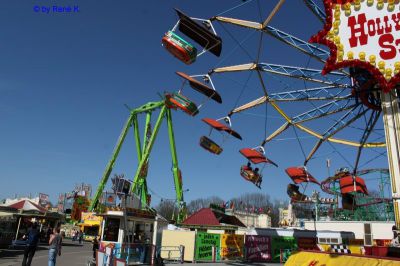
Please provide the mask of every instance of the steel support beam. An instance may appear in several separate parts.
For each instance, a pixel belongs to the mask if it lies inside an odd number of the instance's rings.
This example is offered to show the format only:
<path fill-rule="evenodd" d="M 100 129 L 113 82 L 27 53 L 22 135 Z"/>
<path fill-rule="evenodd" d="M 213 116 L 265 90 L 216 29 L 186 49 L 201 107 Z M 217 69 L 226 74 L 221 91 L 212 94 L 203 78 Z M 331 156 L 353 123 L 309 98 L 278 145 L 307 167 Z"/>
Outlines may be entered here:
<path fill-rule="evenodd" d="M 381 95 L 385 133 L 388 160 L 390 175 L 392 194 L 394 210 L 395 222 L 397 227 L 400 228 L 400 118 L 398 94 L 393 90 L 388 93 L 382 93 Z"/>

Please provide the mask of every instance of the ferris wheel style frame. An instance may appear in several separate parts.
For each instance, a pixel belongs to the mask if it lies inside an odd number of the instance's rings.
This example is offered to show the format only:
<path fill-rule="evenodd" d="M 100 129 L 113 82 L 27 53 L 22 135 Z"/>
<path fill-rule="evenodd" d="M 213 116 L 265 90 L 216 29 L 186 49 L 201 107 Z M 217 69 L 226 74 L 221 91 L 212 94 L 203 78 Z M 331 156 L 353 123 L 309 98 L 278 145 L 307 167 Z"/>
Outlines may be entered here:
<path fill-rule="evenodd" d="M 283 65 L 261 62 L 258 55 L 256 62 L 251 62 L 235 65 L 214 68 L 210 71 L 210 75 L 236 72 L 255 71 L 265 95 L 241 105 L 230 111 L 229 116 L 233 115 L 264 104 L 270 104 L 284 119 L 284 123 L 264 139 L 261 146 L 277 137 L 291 126 L 317 138 L 316 142 L 305 158 L 304 166 L 311 160 L 323 143 L 329 142 L 342 144 L 358 148 L 353 171 L 357 170 L 363 148 L 384 148 L 386 145 L 384 141 L 367 141 L 374 130 L 382 113 L 380 90 L 365 90 L 366 85 L 354 82 L 354 72 L 349 69 L 342 69 L 322 75 L 321 70 L 304 67 Z M 278 12 L 285 1 L 280 0 L 262 23 L 229 17 L 215 16 L 211 20 L 259 31 L 263 34 L 267 34 L 289 46 L 294 48 L 321 63 L 325 63 L 330 54 L 329 51 L 269 25 L 271 20 Z M 318 84 L 309 88 L 291 89 L 277 93 L 269 93 L 262 73 L 267 73 L 278 76 L 301 80 L 310 84 Z M 336 135 L 360 119 L 367 121 L 358 141 L 339 138 Z M 294 116 L 288 115 L 280 105 L 282 103 L 307 101 L 312 103 L 312 108 Z M 306 122 L 331 116 L 332 114 L 340 117 L 323 132 L 317 131 L 305 125 Z M 326 14 L 313 0 L 304 0 L 305 4 L 316 17 L 324 24 Z"/>

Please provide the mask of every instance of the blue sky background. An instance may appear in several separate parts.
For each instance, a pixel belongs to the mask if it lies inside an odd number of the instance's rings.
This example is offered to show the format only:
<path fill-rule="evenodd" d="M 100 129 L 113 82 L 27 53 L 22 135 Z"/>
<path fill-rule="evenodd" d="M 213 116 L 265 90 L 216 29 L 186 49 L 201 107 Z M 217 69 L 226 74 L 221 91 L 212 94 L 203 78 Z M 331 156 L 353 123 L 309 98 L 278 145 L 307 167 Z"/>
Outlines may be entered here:
<path fill-rule="evenodd" d="M 195 64 L 187 66 L 172 57 L 161 45 L 162 35 L 176 23 L 177 16 L 172 8 L 177 7 L 193 17 L 209 18 L 244 2 L 239 0 L 169 1 L 90 0 L 80 1 L 21 1 L 3 0 L 0 12 L 0 166 L 0 198 L 41 193 L 48 193 L 54 203 L 58 193 L 71 191 L 76 183 L 85 182 L 96 188 L 124 123 L 129 114 L 124 104 L 133 108 L 160 99 L 159 93 L 180 89 L 181 79 L 173 73 L 181 70 L 189 74 L 205 73 L 217 66 L 252 62 L 256 57 L 260 34 L 251 30 L 216 23 L 215 28 L 224 41 L 222 56 L 218 58 L 210 54 L 199 57 Z M 239 168 L 245 161 L 238 151 L 242 148 L 259 146 L 266 133 L 272 133 L 284 120 L 270 107 L 263 107 L 232 117 L 233 126 L 243 137 L 243 141 L 231 139 L 223 144 L 224 151 L 219 157 L 202 150 L 198 144 L 200 136 L 208 134 L 208 128 L 200 119 L 206 117 L 218 118 L 224 116 L 235 106 L 262 95 L 255 73 L 217 74 L 213 80 L 223 99 L 222 106 L 210 101 L 200 110 L 200 114 L 193 118 L 179 111 L 173 112 L 177 150 L 185 189 L 191 189 L 185 195 L 186 201 L 215 195 L 227 200 L 243 193 L 261 191 L 240 177 Z M 286 199 L 286 187 L 290 180 L 283 170 L 288 167 L 302 165 L 304 159 L 302 148 L 307 153 L 317 140 L 299 131 L 290 129 L 276 140 L 266 145 L 267 156 L 279 164 L 279 168 L 265 167 L 262 192 L 278 199 Z M 151 157 L 148 181 L 155 204 L 162 198 L 175 198 L 171 168 L 167 129 L 163 123 Z M 322 28 L 322 24 L 312 15 L 301 0 L 292 0 L 287 2 L 269 24 L 306 40 Z M 354 162 L 355 149 L 336 144 L 325 144 L 308 165 L 310 172 L 320 180 L 327 177 L 326 158 L 330 158 L 332 163 L 331 174 L 337 167 L 348 166 L 347 160 Z M 323 68 L 297 51 L 265 35 L 261 57 L 265 62 Z M 276 1 L 257 0 L 223 15 L 238 18 L 259 21 L 266 18 Z M 136 153 L 131 130 L 113 172 L 133 177 L 137 164 Z M 46 14 L 33 12 L 34 5 L 45 6 L 79 5 L 80 13 Z M 287 79 L 266 75 L 267 85 L 270 92 L 282 91 Z M 310 103 L 282 105 L 289 114 L 294 115 L 312 108 Z M 318 131 L 328 127 L 335 121 L 333 116 L 309 125 Z M 342 132 L 341 138 L 358 139 L 361 132 L 355 127 Z M 367 151 L 362 158 L 362 165 L 377 156 L 382 150 Z M 386 157 L 369 162 L 365 167 L 387 167 Z M 201 95 L 187 88 L 183 93 L 198 103 L 202 100 Z M 292 85 L 294 90 L 311 86 L 298 81 Z M 213 133 L 212 138 L 221 144 L 221 135 Z M 373 137 L 382 140 L 382 129 Z M 248 87 L 241 93 L 246 79 Z M 236 45 L 245 39 L 241 48 Z M 378 128 L 383 129 L 380 120 Z"/>

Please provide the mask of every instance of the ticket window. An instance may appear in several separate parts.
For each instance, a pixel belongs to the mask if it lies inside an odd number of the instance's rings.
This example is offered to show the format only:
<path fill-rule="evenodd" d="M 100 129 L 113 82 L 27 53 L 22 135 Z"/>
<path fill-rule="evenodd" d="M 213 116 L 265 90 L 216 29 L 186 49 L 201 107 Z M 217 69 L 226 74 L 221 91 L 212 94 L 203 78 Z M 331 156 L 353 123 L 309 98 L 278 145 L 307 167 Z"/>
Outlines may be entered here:
<path fill-rule="evenodd" d="M 113 218 L 107 217 L 105 220 L 103 236 L 103 241 L 105 241 L 118 242 L 118 238 L 120 229 L 120 218 Z"/>
<path fill-rule="evenodd" d="M 153 234 L 154 228 L 154 224 L 152 223 L 145 223 L 145 242 L 148 243 L 152 243 Z"/>
<path fill-rule="evenodd" d="M 129 243 L 133 243 L 134 241 L 135 224 L 135 221 L 128 221 L 127 234 Z"/>
<path fill-rule="evenodd" d="M 145 241 L 145 223 L 141 222 L 136 222 L 135 224 L 134 241 L 135 242 L 140 243 L 144 243 Z"/>

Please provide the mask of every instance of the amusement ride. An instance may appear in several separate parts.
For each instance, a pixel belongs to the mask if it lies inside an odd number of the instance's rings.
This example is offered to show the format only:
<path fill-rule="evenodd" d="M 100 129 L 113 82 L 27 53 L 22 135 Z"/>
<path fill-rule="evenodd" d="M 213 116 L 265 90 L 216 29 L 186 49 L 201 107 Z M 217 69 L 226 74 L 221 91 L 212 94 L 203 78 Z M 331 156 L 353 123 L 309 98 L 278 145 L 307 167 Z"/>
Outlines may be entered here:
<path fill-rule="evenodd" d="M 328 217 L 340 220 L 352 219 L 359 220 L 395 220 L 399 227 L 400 173 L 399 162 L 400 136 L 398 130 L 400 122 L 397 89 L 390 89 L 382 84 L 382 77 L 366 66 L 365 61 L 386 73 L 383 79 L 388 78 L 389 73 L 375 57 L 361 52 L 358 57 L 348 52 L 345 56 L 336 37 L 339 23 L 328 23 L 341 15 L 339 7 L 327 15 L 322 1 L 304 0 L 304 5 L 310 10 L 310 19 L 326 31 L 332 26 L 332 31 L 325 32 L 328 39 L 336 42 L 338 58 L 347 62 L 336 69 L 323 67 L 331 62 L 332 45 L 324 45 L 323 38 L 311 31 L 308 41 L 273 26 L 273 19 L 287 3 L 283 0 L 276 1 L 273 7 L 268 1 L 269 13 L 265 18 L 260 10 L 258 21 L 226 16 L 238 9 L 246 9 L 250 4 L 260 7 L 262 1 L 247 0 L 215 16 L 206 19 L 194 18 L 176 9 L 177 23 L 161 38 L 162 45 L 172 56 L 188 65 L 195 63 L 198 57 L 208 54 L 218 57 L 227 53 L 222 48 L 229 36 L 236 45 L 234 51 L 241 50 L 246 54 L 245 43 L 258 34 L 258 41 L 250 47 L 256 51 L 255 57 L 249 56 L 250 60 L 237 62 L 231 65 L 218 66 L 227 61 L 225 56 L 216 67 L 206 70 L 207 74 L 191 75 L 181 72 L 175 72 L 183 81 L 181 89 L 175 92 L 165 93 L 160 101 L 148 103 L 138 108 L 130 110 L 130 115 L 123 129 L 91 204 L 91 209 L 95 208 L 111 173 L 121 147 L 130 127 L 134 129 L 138 163 L 130 190 L 141 199 L 143 207 L 150 205 L 146 179 L 148 169 L 151 165 L 149 158 L 162 121 L 167 121 L 173 167 L 172 171 L 176 194 L 176 202 L 179 210 L 178 223 L 185 219 L 186 209 L 182 189 L 182 176 L 179 169 L 173 129 L 171 109 L 181 110 L 196 120 L 202 105 L 210 100 L 221 105 L 224 91 L 219 90 L 219 82 L 237 77 L 243 80 L 237 82 L 242 88 L 236 106 L 220 118 L 201 118 L 210 130 L 208 136 L 201 136 L 199 143 L 201 147 L 214 155 L 221 154 L 226 140 L 231 137 L 250 144 L 234 126 L 241 115 L 250 115 L 253 108 L 264 108 L 266 120 L 269 109 L 278 114 L 284 121 L 261 141 L 239 151 L 245 161 L 237 173 L 261 189 L 263 177 L 269 166 L 278 167 L 279 162 L 269 155 L 267 147 L 285 132 L 293 130 L 304 156 L 302 166 L 290 167 L 284 170 L 293 182 L 288 185 L 287 192 L 293 204 L 301 206 L 311 205 Z M 337 153 L 336 144 L 352 147 L 351 156 L 341 156 L 349 165 L 337 170 L 333 176 L 315 178 L 307 167 L 324 145 L 332 147 Z M 301 66 L 296 66 L 263 61 L 263 51 L 268 49 L 268 42 L 272 39 L 279 42 L 281 47 L 285 46 L 302 55 L 306 63 Z M 367 162 L 386 155 L 385 146 L 389 163 L 389 169 L 362 168 L 367 164 L 361 164 L 361 157 L 366 149 L 374 150 L 376 156 Z M 299 133 L 316 140 L 310 150 L 306 152 Z M 140 141 L 138 115 L 146 115 L 143 140 Z M 241 96 L 251 89 L 259 93 L 258 97 L 243 102 Z M 196 91 L 205 98 L 198 105 L 188 97 Z M 379 187 L 377 192 L 368 187 L 368 180 L 378 179 Z M 241 29 L 243 39 L 238 41 L 229 29 Z M 321 197 L 318 192 L 307 193 L 309 187 L 319 188 L 329 196 Z M 157 120 L 152 127 L 151 116 L 156 110 L 160 110 Z M 352 8 L 357 9 L 357 0 L 343 8 L 346 12 Z M 219 28 L 228 34 L 218 36 Z M 230 61 L 243 60 L 243 56 L 235 58 Z M 221 133 L 222 141 L 214 135 Z M 353 57 L 357 59 L 355 63 L 351 63 Z M 244 34 L 247 29 L 251 34 Z M 386 194 L 391 189 L 391 195 Z"/>

